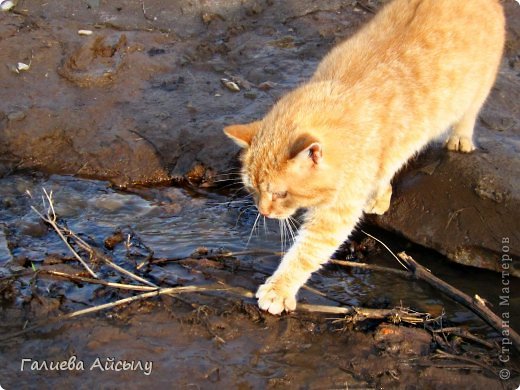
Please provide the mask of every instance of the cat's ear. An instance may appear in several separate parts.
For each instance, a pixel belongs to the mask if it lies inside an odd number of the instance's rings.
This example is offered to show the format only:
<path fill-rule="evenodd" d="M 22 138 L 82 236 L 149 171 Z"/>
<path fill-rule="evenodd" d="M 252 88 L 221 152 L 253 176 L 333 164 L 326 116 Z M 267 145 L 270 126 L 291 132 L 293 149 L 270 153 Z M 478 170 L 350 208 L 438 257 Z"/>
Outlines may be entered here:
<path fill-rule="evenodd" d="M 304 161 L 311 161 L 313 165 L 317 165 L 321 162 L 323 153 L 322 152 L 322 148 L 320 142 L 315 138 L 309 135 L 302 135 L 296 140 L 291 148 L 290 153 L 290 159 Z"/>
<path fill-rule="evenodd" d="M 253 136 L 256 134 L 260 127 L 260 121 L 256 121 L 248 124 L 240 124 L 228 126 L 224 128 L 224 133 L 230 138 L 238 145 L 243 148 L 250 147 Z"/>

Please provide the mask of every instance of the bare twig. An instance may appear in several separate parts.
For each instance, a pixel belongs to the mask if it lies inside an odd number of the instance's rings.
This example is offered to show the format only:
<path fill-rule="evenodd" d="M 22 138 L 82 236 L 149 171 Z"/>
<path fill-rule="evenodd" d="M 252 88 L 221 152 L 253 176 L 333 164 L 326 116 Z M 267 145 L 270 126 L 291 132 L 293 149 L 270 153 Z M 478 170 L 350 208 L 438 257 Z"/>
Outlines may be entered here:
<path fill-rule="evenodd" d="M 50 225 L 55 230 L 71 252 L 74 256 L 85 268 L 89 273 L 89 274 L 95 278 L 98 278 L 97 274 L 95 273 L 81 257 L 72 247 L 64 236 L 60 228 L 57 223 L 57 219 L 53 204 L 52 197 L 52 190 L 49 194 L 44 188 L 43 190 L 46 198 L 42 197 L 43 203 L 44 208 L 47 208 L 46 214 L 45 216 L 41 213 L 33 206 L 30 207 L 40 216 L 40 218 L 44 221 Z"/>
<path fill-rule="evenodd" d="M 93 248 L 77 235 L 69 229 L 58 224 L 52 197 L 52 190 L 49 194 L 44 187 L 43 191 L 46 197 L 42 197 L 44 208 L 47 208 L 46 215 L 44 215 L 33 206 L 30 207 L 47 223 L 51 225 L 72 253 L 81 263 L 94 278 L 98 279 L 98 276 L 81 257 L 68 241 L 67 237 L 72 238 L 77 245 L 88 253 L 91 259 L 96 258 L 101 259 L 106 264 L 117 271 L 139 282 L 155 288 L 160 288 L 157 285 L 117 265 L 99 251 Z"/>
<path fill-rule="evenodd" d="M 78 246 L 79 246 L 89 254 L 91 258 L 97 258 L 103 261 L 105 264 L 119 272 L 135 280 L 145 284 L 152 287 L 158 288 L 158 286 L 151 282 L 123 268 L 116 264 L 112 261 L 100 251 L 94 248 L 88 244 L 82 239 L 69 229 L 62 227 L 60 227 L 66 235 L 74 239 Z"/>
<path fill-rule="evenodd" d="M 461 337 L 478 343 L 490 349 L 494 349 L 495 345 L 480 338 L 474 335 L 470 332 L 464 329 L 457 327 L 449 327 L 447 328 L 438 329 L 431 331 L 434 333 L 452 334 Z"/>
<path fill-rule="evenodd" d="M 340 314 L 345 316 L 347 321 L 355 323 L 369 319 L 376 320 L 388 320 L 394 323 L 406 322 L 414 324 L 427 322 L 432 320 L 428 313 L 420 313 L 401 307 L 390 309 L 377 309 L 358 307 L 338 307 L 323 305 L 299 304 L 297 307 L 297 311 L 303 311 L 333 314 Z"/>
<path fill-rule="evenodd" d="M 342 260 L 331 259 L 329 262 L 333 264 L 349 267 L 356 268 L 365 269 L 382 272 L 395 274 L 406 278 L 410 278 L 414 276 L 409 272 L 400 270 L 393 268 L 385 267 L 372 264 L 362 263 L 352 261 Z"/>
<path fill-rule="evenodd" d="M 486 370 L 487 370 L 494 375 L 496 375 L 496 372 L 489 366 L 478 360 L 458 355 L 454 355 L 441 350 L 437 350 L 435 356 L 434 354 L 434 358 L 445 359 L 451 359 L 466 362 L 480 367 Z"/>
<path fill-rule="evenodd" d="M 191 292 L 219 291 L 227 289 L 223 287 L 207 286 L 186 286 L 184 287 L 161 288 L 154 291 L 144 293 L 112 302 L 76 311 L 39 322 L 18 332 L 15 332 L 1 338 L 0 341 L 4 341 L 24 334 L 43 326 L 78 317 L 84 315 L 131 303 L 140 300 L 162 295 L 173 295 Z"/>
<path fill-rule="evenodd" d="M 412 257 L 401 251 L 398 255 L 407 265 L 416 278 L 424 281 L 442 292 L 457 302 L 471 310 L 502 335 L 503 327 L 503 322 L 501 318 L 491 311 L 488 307 L 447 283 L 435 276 L 428 270 L 424 267 L 416 262 Z M 510 327 L 508 328 L 509 337 L 517 350 L 520 351 L 520 335 Z"/>
<path fill-rule="evenodd" d="M 125 290 L 144 291 L 155 291 L 158 289 L 155 287 L 149 286 L 133 285 L 120 283 L 110 282 L 104 281 L 106 280 L 88 278 L 76 275 L 73 275 L 62 272 L 50 270 L 40 270 L 39 273 L 42 273 L 67 279 L 74 281 L 82 282 L 86 283 L 97 284 L 106 286 Z"/>

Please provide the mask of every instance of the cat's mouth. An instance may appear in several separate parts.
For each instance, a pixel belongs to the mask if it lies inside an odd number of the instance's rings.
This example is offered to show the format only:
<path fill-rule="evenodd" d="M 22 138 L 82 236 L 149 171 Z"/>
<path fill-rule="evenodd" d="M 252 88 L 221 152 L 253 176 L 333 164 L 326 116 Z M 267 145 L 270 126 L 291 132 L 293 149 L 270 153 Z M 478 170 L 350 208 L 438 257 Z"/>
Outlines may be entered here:
<path fill-rule="evenodd" d="M 272 211 L 268 213 L 264 213 L 262 212 L 257 208 L 261 216 L 271 219 L 284 220 L 286 220 L 290 218 L 295 212 L 296 211 L 290 212 L 280 212 Z"/>

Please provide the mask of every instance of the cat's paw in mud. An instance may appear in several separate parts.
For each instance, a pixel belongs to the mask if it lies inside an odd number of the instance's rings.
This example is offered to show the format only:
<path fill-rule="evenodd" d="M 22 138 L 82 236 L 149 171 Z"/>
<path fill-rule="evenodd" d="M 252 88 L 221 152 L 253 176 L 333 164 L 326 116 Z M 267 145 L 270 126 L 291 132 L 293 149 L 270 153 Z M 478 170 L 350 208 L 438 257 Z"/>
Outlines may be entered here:
<path fill-rule="evenodd" d="M 260 286 L 256 294 L 258 300 L 258 304 L 261 309 L 267 311 L 272 314 L 276 315 L 280 314 L 284 311 L 288 312 L 290 311 L 294 311 L 296 307 L 296 298 L 295 294 L 290 292 L 287 288 L 274 281 L 269 278 L 266 283 Z"/>
<path fill-rule="evenodd" d="M 464 153 L 469 153 L 475 150 L 475 146 L 470 138 L 463 136 L 455 135 L 451 135 L 446 142 L 445 146 L 448 150 L 452 151 L 456 151 Z"/>

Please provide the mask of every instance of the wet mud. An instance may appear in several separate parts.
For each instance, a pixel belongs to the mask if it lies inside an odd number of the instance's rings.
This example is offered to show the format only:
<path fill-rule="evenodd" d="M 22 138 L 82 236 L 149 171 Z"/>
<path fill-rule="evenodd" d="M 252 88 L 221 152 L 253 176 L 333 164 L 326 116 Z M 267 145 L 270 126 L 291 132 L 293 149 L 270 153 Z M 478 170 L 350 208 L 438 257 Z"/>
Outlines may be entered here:
<path fill-rule="evenodd" d="M 324 54 L 336 43 L 351 35 L 378 10 L 384 1 L 297 1 L 277 2 L 265 1 L 166 2 L 159 0 L 141 2 L 70 2 L 20 3 L 11 13 L 0 12 L 0 53 L 5 67 L 0 80 L 0 175 L 28 169 L 105 179 L 119 186 L 185 181 L 213 187 L 217 175 L 237 165 L 237 148 L 221 134 L 225 125 L 250 121 L 261 117 L 280 96 L 309 77 Z M 422 156 L 394 181 L 393 207 L 386 216 L 370 220 L 421 245 L 433 248 L 457 263 L 501 271 L 501 239 L 519 242 L 520 170 L 518 157 L 520 121 L 519 108 L 520 9 L 515 1 L 508 0 L 504 4 L 509 25 L 505 56 L 496 84 L 477 124 L 476 137 L 480 149 L 470 156 L 460 156 L 433 145 L 427 157 Z M 513 275 L 519 276 L 518 265 L 519 245 L 511 247 Z M 79 30 L 90 30 L 92 35 L 79 35 Z M 18 63 L 26 64 L 29 68 L 18 69 Z"/>

